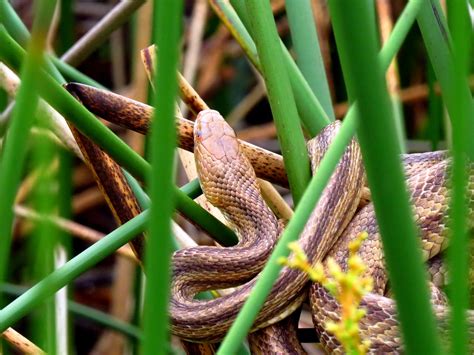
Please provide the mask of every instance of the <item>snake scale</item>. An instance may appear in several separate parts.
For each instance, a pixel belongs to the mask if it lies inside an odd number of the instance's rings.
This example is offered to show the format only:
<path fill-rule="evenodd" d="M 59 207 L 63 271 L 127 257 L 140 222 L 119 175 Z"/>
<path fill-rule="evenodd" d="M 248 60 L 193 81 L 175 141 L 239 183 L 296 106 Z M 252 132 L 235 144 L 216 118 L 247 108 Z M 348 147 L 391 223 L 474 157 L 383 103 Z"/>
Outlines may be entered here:
<path fill-rule="evenodd" d="M 198 115 L 194 130 L 196 163 L 202 188 L 207 199 L 222 211 L 238 233 L 239 243 L 234 247 L 200 246 L 176 251 L 172 258 L 173 272 L 170 305 L 171 329 L 174 335 L 191 342 L 217 342 L 223 338 L 244 303 L 280 234 L 283 227 L 262 199 L 254 171 L 234 133 L 217 111 L 205 110 Z M 374 280 L 374 293 L 366 296 L 362 302 L 368 313 L 361 323 L 362 336 L 371 340 L 371 352 L 402 352 L 402 345 L 398 334 L 395 305 L 392 300 L 384 296 L 387 282 L 380 239 L 372 204 L 366 206 L 356 213 L 365 178 L 361 155 L 357 142 L 353 139 L 347 148 L 299 238 L 300 245 L 313 264 L 331 254 L 344 268 L 347 258 L 347 245 L 360 231 L 367 231 L 370 237 L 363 244 L 360 253 Z M 448 162 L 444 152 L 434 152 L 429 154 L 407 155 L 404 162 L 416 220 L 420 230 L 425 259 L 432 259 L 446 248 L 444 216 L 447 210 L 446 170 Z M 309 287 L 307 274 L 284 266 L 254 323 L 252 331 L 261 329 L 283 320 L 302 304 L 307 297 L 310 287 L 310 301 L 315 327 L 326 350 L 341 352 L 340 344 L 321 326 L 329 319 L 338 320 L 338 305 L 321 286 L 314 284 Z M 320 134 L 308 143 L 308 150 L 314 172 L 341 124 L 336 122 L 323 129 Z M 200 291 L 225 289 L 233 287 L 232 291 L 224 293 L 221 297 L 209 300 L 198 300 L 194 298 Z M 300 348 L 292 349 L 290 344 L 277 344 L 275 352 L 286 353 L 302 352 Z M 435 308 L 441 324 L 445 323 L 447 308 L 439 302 Z M 257 352 L 271 353 L 260 339 L 255 339 Z M 474 313 L 469 310 L 470 331 L 474 340 Z M 471 177 L 470 188 L 474 190 L 474 182 Z"/>

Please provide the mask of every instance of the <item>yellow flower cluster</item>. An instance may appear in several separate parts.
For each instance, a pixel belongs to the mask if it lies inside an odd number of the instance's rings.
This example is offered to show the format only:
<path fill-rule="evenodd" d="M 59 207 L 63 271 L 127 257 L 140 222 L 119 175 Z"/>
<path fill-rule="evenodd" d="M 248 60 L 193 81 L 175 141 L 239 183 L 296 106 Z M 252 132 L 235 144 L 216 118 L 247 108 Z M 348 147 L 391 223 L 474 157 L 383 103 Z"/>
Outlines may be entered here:
<path fill-rule="evenodd" d="M 321 283 L 339 303 L 341 307 L 341 318 L 339 322 L 327 322 L 325 325 L 326 330 L 335 335 L 348 354 L 366 354 L 370 344 L 368 341 L 361 339 L 359 329 L 359 322 L 366 314 L 366 310 L 358 308 L 364 295 L 372 290 L 374 280 L 370 277 L 363 277 L 366 267 L 359 255 L 357 254 L 363 241 L 369 236 L 364 232 L 358 235 L 356 239 L 350 242 L 348 246 L 349 254 L 347 272 L 343 272 L 341 268 L 332 257 L 327 259 L 327 273 L 325 272 L 323 264 L 319 262 L 313 267 L 308 261 L 307 257 L 297 242 L 289 243 L 288 247 L 293 253 L 292 258 L 280 258 L 279 263 L 295 269 L 298 269 L 308 274 L 312 281 Z"/>

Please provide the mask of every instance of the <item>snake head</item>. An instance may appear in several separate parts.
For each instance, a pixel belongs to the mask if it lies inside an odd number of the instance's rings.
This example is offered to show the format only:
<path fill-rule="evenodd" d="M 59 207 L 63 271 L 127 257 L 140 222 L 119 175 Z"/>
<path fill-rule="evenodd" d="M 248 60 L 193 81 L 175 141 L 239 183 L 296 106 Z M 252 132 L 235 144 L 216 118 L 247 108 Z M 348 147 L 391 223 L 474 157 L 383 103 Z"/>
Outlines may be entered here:
<path fill-rule="evenodd" d="M 243 152 L 233 130 L 216 110 L 203 110 L 198 115 L 194 127 L 194 150 L 196 163 L 201 185 L 206 196 L 211 203 L 218 207 L 225 205 L 221 190 L 222 186 L 232 186 L 243 175 L 242 171 L 249 170 L 254 174 L 253 170 Z"/>

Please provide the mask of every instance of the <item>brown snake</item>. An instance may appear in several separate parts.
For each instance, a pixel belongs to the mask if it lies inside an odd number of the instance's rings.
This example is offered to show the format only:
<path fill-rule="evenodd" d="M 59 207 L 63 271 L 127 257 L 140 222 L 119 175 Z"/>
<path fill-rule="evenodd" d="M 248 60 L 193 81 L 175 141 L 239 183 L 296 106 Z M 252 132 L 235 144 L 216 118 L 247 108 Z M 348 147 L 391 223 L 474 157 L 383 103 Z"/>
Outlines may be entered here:
<path fill-rule="evenodd" d="M 202 246 L 177 251 L 173 256 L 173 276 L 170 309 L 173 334 L 190 341 L 199 342 L 216 342 L 223 338 L 246 299 L 278 238 L 281 228 L 278 220 L 262 199 L 253 169 L 237 140 L 233 131 L 216 111 L 204 110 L 198 116 L 195 126 L 195 156 L 202 187 L 207 199 L 222 211 L 233 225 L 239 237 L 239 244 L 229 248 Z M 363 245 L 361 253 L 375 281 L 375 290 L 383 294 L 387 280 L 383 265 L 383 257 L 374 212 L 371 204 L 363 208 L 352 218 L 357 208 L 365 178 L 358 144 L 352 139 L 299 238 L 299 243 L 311 262 L 321 261 L 330 252 L 343 267 L 346 262 L 348 242 L 360 231 L 367 231 L 370 237 Z M 415 212 L 415 218 L 420 228 L 426 259 L 432 258 L 445 248 L 443 217 L 446 211 L 447 201 L 445 183 L 446 160 L 443 152 L 429 155 L 406 157 L 405 164 Z M 307 294 L 308 277 L 302 272 L 284 267 L 254 323 L 253 331 L 277 322 L 289 315 L 303 302 Z M 389 298 L 370 293 L 363 302 L 369 312 L 362 325 L 363 336 L 373 341 L 372 351 L 401 352 L 401 346 L 395 316 L 395 306 Z M 316 330 L 320 333 L 323 345 L 329 350 L 338 350 L 338 344 L 321 326 L 327 318 L 338 318 L 337 305 L 321 286 L 312 285 L 310 298 Z M 319 135 L 307 144 L 314 171 L 341 124 L 335 123 L 325 128 Z M 235 286 L 233 291 L 215 299 L 207 300 L 193 299 L 200 291 L 224 289 Z M 470 330 L 474 329 L 474 314 L 469 312 Z M 445 306 L 436 306 L 440 315 L 446 315 Z M 282 349 L 282 353 L 293 351 Z"/>

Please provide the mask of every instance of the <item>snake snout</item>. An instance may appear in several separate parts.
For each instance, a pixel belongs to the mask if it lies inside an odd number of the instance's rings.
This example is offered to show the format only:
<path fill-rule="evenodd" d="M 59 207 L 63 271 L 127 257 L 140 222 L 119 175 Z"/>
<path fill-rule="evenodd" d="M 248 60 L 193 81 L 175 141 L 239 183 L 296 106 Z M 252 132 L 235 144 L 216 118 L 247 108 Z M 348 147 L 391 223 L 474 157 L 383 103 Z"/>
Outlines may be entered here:
<path fill-rule="evenodd" d="M 234 132 L 221 115 L 216 110 L 203 110 L 198 114 L 194 128 L 195 146 L 195 151 L 198 150 L 204 149 L 210 160 L 225 162 L 230 162 L 236 158 L 240 154 L 239 149 L 239 145 Z"/>
<path fill-rule="evenodd" d="M 202 141 L 206 140 L 210 136 L 211 136 L 213 131 L 215 131 L 217 127 L 223 123 L 225 123 L 225 121 L 221 115 L 217 111 L 213 110 L 204 110 L 199 112 L 194 127 L 194 132 L 195 140 Z"/>

